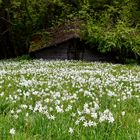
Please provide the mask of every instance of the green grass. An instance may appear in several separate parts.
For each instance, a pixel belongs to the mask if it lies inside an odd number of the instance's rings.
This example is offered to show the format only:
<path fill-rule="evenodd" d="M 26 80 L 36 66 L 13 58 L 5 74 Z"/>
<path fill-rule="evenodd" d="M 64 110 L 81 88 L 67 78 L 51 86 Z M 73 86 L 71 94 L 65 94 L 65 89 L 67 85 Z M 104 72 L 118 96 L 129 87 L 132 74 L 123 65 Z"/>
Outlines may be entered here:
<path fill-rule="evenodd" d="M 41 60 L 25 60 L 20 59 L 16 60 L 8 60 L 0 61 L 0 140 L 69 140 L 124 140 L 140 140 L 140 66 L 125 65 L 102 63 L 92 63 L 72 61 L 51 61 L 49 62 Z M 12 128 L 16 131 L 12 133 L 9 132 Z"/>

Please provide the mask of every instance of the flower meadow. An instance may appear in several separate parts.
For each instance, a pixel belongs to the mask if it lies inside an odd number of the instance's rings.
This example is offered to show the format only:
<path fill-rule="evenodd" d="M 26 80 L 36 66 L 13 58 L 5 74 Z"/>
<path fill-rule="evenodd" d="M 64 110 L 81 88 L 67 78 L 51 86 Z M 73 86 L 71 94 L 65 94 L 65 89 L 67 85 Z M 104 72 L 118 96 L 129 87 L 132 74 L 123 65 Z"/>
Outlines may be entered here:
<path fill-rule="evenodd" d="M 68 61 L 54 61 L 32 60 L 4 60 L 0 62 L 0 140 L 70 140 L 140 140 L 140 66 L 125 65 L 94 62 Z"/>

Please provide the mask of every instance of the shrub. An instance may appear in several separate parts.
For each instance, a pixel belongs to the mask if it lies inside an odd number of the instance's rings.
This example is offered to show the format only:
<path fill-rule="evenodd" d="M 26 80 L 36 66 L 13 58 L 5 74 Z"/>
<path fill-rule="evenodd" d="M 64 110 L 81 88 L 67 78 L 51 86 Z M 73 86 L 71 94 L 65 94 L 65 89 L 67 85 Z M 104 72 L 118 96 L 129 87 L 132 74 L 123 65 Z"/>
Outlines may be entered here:
<path fill-rule="evenodd" d="M 85 32 L 85 37 L 88 43 L 92 44 L 96 44 L 98 46 L 98 50 L 103 53 L 110 52 L 115 52 L 119 59 L 123 61 L 125 61 L 126 58 L 132 57 L 138 58 L 140 55 L 140 36 L 137 29 L 138 28 L 130 27 L 125 23 L 121 21 L 118 21 L 115 27 L 113 27 L 109 29 L 99 23 L 98 24 L 90 20 L 91 21 L 88 21 Z"/>

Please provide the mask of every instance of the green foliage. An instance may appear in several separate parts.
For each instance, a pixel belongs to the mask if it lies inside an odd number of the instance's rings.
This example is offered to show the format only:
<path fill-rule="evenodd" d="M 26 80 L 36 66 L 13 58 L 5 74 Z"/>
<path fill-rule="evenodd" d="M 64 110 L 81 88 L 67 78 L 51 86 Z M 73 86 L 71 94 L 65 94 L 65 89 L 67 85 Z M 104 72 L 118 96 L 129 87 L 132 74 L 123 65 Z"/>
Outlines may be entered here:
<path fill-rule="evenodd" d="M 139 20 L 134 20 L 133 16 L 134 12 L 131 10 L 136 11 L 137 7 L 132 8 L 136 3 L 125 1 L 123 4 L 118 2 L 115 2 L 111 5 L 107 5 L 104 7 L 108 8 L 103 12 L 99 12 L 101 13 L 95 16 L 98 17 L 98 20 L 93 19 L 93 17 L 92 17 L 87 21 L 87 25 L 85 31 L 85 37 L 87 41 L 87 43 L 89 43 L 94 46 L 98 46 L 98 50 L 99 50 L 104 53 L 109 52 L 115 52 L 119 59 L 123 60 L 124 62 L 127 57 L 139 58 L 140 54 L 140 46 L 139 48 L 140 40 L 139 27 L 137 21 Z"/>
<path fill-rule="evenodd" d="M 106 52 L 112 51 L 116 51 L 118 55 L 125 58 L 125 57 L 129 57 L 130 54 L 135 54 L 135 56 L 136 56 L 140 55 L 140 46 L 139 48 L 140 42 L 140 35 L 137 31 L 137 28 L 128 27 L 124 22 L 120 21 L 119 20 L 115 27 L 108 29 L 98 24 L 94 24 L 94 23 L 90 21 L 88 24 L 85 34 L 86 39 L 88 43 L 93 44 L 98 44 L 98 48 L 101 52 L 105 53 Z"/>
<path fill-rule="evenodd" d="M 61 24 L 67 20 L 80 19 L 86 21 L 85 38 L 87 42 L 92 44 L 98 46 L 98 48 L 101 52 L 116 51 L 126 57 L 129 53 L 133 53 L 136 57 L 140 57 L 140 51 L 139 46 L 140 42 L 139 35 L 140 30 L 139 26 L 140 20 L 140 5 L 138 0 L 123 0 L 125 1 L 117 0 L 110 0 L 112 1 L 104 0 L 46 0 L 15 0 L 11 1 L 8 5 L 4 0 L 0 0 L 0 13 L 8 7 L 10 18 L 12 25 L 12 33 L 13 37 L 12 39 L 14 43 L 15 49 L 18 54 L 26 52 L 27 54 L 29 46 L 32 34 L 33 34 L 43 29 L 45 29 Z"/>

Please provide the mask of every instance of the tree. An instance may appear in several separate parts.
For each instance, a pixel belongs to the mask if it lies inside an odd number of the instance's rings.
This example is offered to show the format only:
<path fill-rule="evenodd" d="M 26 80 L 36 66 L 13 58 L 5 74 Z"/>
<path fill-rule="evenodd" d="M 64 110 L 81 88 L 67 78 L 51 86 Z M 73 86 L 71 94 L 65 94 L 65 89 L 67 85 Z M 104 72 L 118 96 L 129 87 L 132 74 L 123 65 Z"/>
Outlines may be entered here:
<path fill-rule="evenodd" d="M 109 51 L 116 50 L 116 48 L 121 48 L 122 41 L 125 47 L 130 43 L 127 43 L 132 41 L 133 47 L 127 47 L 131 51 L 139 56 L 139 34 L 140 30 L 139 26 L 140 20 L 140 4 L 139 0 L 78 0 L 0 0 L 0 48 L 1 58 L 5 58 L 12 57 L 19 55 L 26 54 L 28 53 L 28 49 L 30 45 L 30 40 L 33 33 L 39 32 L 63 23 L 64 22 L 69 20 L 78 19 L 84 20 L 86 25 L 85 32 L 89 34 L 85 37 L 87 41 L 91 43 L 92 45 L 96 43 L 96 45 L 100 51 Z M 135 37 L 136 39 L 133 38 L 133 35 L 129 35 L 129 32 L 127 38 L 124 43 L 120 38 L 119 42 L 120 46 L 113 40 L 117 39 L 112 37 L 112 34 L 117 35 L 120 30 L 120 36 L 122 31 L 126 31 L 134 31 Z M 127 52 L 124 48 L 122 52 L 127 54 Z M 121 22 L 124 26 L 120 25 Z M 126 30 L 121 30 L 124 28 Z M 127 39 L 130 38 L 130 40 Z"/>
<path fill-rule="evenodd" d="M 12 30 L 12 25 L 10 12 L 11 2 L 10 0 L 6 0 L 2 1 L 2 3 L 0 9 L 1 9 L 0 16 L 0 42 L 1 49 L 0 53 L 1 52 L 0 56 L 3 57 L 7 58 L 15 56 L 14 47 L 13 41 L 12 38 L 13 31 Z"/>

